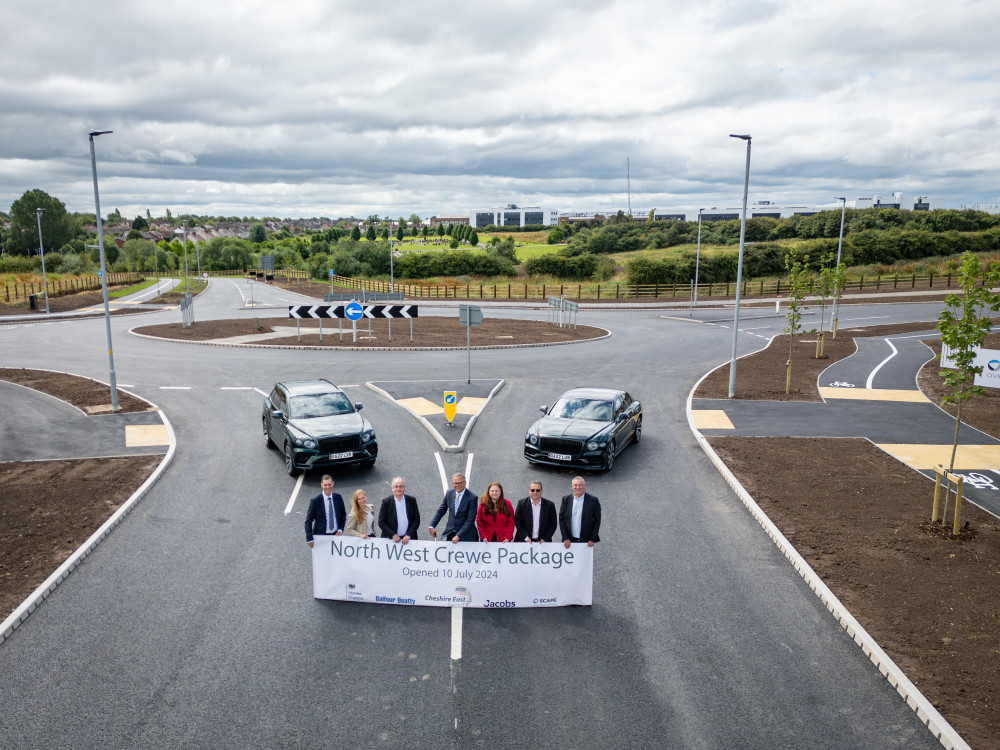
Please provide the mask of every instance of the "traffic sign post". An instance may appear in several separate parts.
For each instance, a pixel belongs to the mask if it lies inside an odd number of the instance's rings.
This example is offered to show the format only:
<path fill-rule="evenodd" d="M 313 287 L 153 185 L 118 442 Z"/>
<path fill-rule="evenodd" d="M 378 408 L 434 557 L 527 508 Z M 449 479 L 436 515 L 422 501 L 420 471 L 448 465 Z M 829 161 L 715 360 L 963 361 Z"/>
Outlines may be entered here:
<path fill-rule="evenodd" d="M 460 305 L 459 310 L 459 323 L 467 328 L 468 375 L 467 383 L 471 384 L 471 327 L 479 327 L 483 319 L 483 315 L 481 310 L 478 306 L 468 305 Z"/>
<path fill-rule="evenodd" d="M 352 342 L 356 343 L 357 339 L 357 321 L 364 313 L 364 309 L 358 302 L 351 302 L 344 306 L 344 313 L 347 318 L 352 321 Z"/>

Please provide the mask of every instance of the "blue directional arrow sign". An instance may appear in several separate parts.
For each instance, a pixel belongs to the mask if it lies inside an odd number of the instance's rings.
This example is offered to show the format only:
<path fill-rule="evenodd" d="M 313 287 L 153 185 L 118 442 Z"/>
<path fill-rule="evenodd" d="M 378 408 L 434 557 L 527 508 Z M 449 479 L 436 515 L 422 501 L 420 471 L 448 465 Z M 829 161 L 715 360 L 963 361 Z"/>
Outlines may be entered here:
<path fill-rule="evenodd" d="M 356 321 L 363 317 L 364 309 L 359 303 L 353 302 L 345 306 L 345 315 L 349 320 Z"/>

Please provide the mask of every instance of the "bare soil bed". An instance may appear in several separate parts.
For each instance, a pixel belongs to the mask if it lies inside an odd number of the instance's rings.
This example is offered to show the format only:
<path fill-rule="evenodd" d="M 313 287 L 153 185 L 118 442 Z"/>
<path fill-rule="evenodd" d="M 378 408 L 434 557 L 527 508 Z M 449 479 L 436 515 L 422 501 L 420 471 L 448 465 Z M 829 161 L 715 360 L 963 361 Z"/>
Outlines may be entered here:
<path fill-rule="evenodd" d="M 968 504 L 962 515 L 971 528 L 958 541 L 928 524 L 934 484 L 864 440 L 717 437 L 708 441 L 770 518 L 907 675 L 974 748 L 1000 748 L 1000 617 L 1000 520 Z M 841 332 L 834 347 L 827 343 L 828 360 L 813 360 L 814 344 L 794 350 L 792 399 L 819 401 L 817 375 L 837 358 L 854 352 L 853 336 L 884 335 L 934 328 L 931 323 Z M 787 337 L 778 337 L 769 348 L 737 362 L 737 397 L 784 401 L 784 369 L 788 354 Z M 975 397 L 963 406 L 963 421 L 991 435 L 1000 435 L 1000 391 L 989 390 L 985 396 Z M 925 395 L 937 403 L 946 392 L 934 361 L 922 368 L 918 382 Z M 728 387 L 728 365 L 712 374 L 698 387 L 697 397 L 726 398 Z M 987 338 L 986 348 L 1000 348 L 1000 333 Z M 941 348 L 937 341 L 927 340 L 932 351 Z"/>
<path fill-rule="evenodd" d="M 103 305 L 103 292 L 99 289 L 56 296 L 50 296 L 49 301 L 50 312 L 68 312 L 85 308 Z M 23 315 L 32 315 L 45 312 L 45 303 L 44 298 L 40 293 L 37 298 L 38 310 L 31 310 L 27 299 L 14 302 L 0 302 L 0 316 Z M 109 293 L 126 287 L 118 285 L 109 287 Z M 114 310 L 111 314 L 118 314 Z"/>
<path fill-rule="evenodd" d="M 337 320 L 323 320 L 323 333 L 321 342 L 318 319 L 299 320 L 301 339 L 294 334 L 280 338 L 261 337 L 261 341 L 248 343 L 264 346 L 321 346 L 325 347 L 400 348 L 445 347 L 466 348 L 466 330 L 454 319 L 435 317 L 413 319 L 413 341 L 410 340 L 410 321 L 405 319 L 392 320 L 392 341 L 388 337 L 389 320 L 371 320 L 371 339 L 367 320 L 358 322 L 356 342 L 352 340 L 352 325 L 345 321 L 339 334 Z M 471 347 L 519 346 L 588 340 L 608 335 L 605 329 L 581 325 L 574 328 L 560 327 L 546 322 L 484 317 L 482 325 L 471 329 Z M 205 341 L 273 333 L 275 325 L 295 328 L 295 320 L 282 319 L 280 325 L 272 318 L 201 321 L 185 329 L 180 323 L 138 327 L 134 331 L 140 334 L 184 341 Z"/>

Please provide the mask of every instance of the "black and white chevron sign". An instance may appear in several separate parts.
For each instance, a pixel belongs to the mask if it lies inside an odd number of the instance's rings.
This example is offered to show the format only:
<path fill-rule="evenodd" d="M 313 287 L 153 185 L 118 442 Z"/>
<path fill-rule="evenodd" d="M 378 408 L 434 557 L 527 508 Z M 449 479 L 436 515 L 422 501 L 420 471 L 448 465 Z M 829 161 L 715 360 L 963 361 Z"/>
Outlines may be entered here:
<path fill-rule="evenodd" d="M 300 319 L 307 318 L 349 318 L 345 311 L 345 305 L 330 306 L 326 305 L 302 305 L 288 307 L 288 317 Z M 373 318 L 395 318 L 412 319 L 418 317 L 418 305 L 370 305 L 364 306 L 358 305 L 362 310 L 362 317 Z"/>

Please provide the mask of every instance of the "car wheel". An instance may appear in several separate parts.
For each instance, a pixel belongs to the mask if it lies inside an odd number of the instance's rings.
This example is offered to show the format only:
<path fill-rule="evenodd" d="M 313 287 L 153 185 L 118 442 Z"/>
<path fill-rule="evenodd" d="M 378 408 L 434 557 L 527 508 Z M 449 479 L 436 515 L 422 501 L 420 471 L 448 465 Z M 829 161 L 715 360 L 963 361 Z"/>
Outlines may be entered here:
<path fill-rule="evenodd" d="M 284 460 L 287 473 L 291 476 L 297 476 L 299 472 L 295 465 L 294 456 L 289 444 L 285 442 L 284 449 Z"/>
<path fill-rule="evenodd" d="M 616 446 L 614 440 L 612 440 L 609 445 L 605 461 L 604 467 L 605 471 L 611 471 L 613 467 L 615 455 L 615 450 Z"/>
<path fill-rule="evenodd" d="M 639 443 L 641 438 L 642 422 L 641 415 L 637 421 L 633 437 L 634 443 Z"/>
<path fill-rule="evenodd" d="M 266 419 L 262 419 L 263 435 L 265 448 L 270 449 L 274 447 L 274 444 L 269 434 L 267 426 Z"/>

